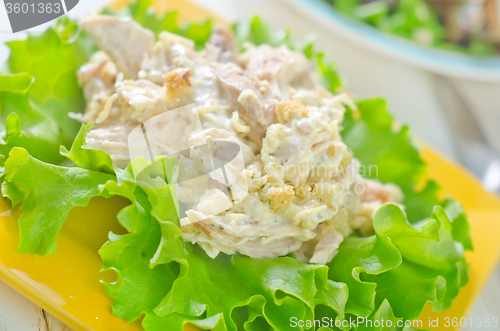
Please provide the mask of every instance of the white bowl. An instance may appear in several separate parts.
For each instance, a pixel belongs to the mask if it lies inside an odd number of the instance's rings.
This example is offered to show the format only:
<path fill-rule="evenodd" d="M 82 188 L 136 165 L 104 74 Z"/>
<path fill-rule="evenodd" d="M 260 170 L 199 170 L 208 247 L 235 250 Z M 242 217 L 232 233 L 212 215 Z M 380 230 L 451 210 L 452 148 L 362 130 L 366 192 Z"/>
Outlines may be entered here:
<path fill-rule="evenodd" d="M 355 21 L 343 16 L 321 0 L 281 0 L 315 24 L 320 25 L 331 34 L 331 38 L 343 42 L 342 46 L 355 49 L 366 57 L 374 56 L 379 64 L 381 60 L 390 74 L 392 82 L 383 78 L 383 71 L 370 69 L 378 75 L 374 78 L 384 85 L 383 89 L 397 91 L 401 96 L 394 96 L 394 92 L 386 91 L 390 101 L 395 100 L 398 106 L 393 108 L 399 119 L 407 119 L 418 134 L 451 155 L 469 163 L 474 162 L 468 159 L 467 148 L 485 141 L 500 154 L 500 57 L 476 57 L 450 51 L 421 46 L 405 39 L 383 33 L 365 24 Z M 367 77 L 352 76 L 352 87 L 363 91 L 368 88 L 378 91 L 364 81 Z M 463 144 L 451 144 L 455 151 L 449 150 L 446 142 L 439 141 L 451 127 L 453 133 L 452 137 Z M 436 129 L 429 122 L 436 120 L 448 122 L 442 124 L 441 132 L 429 132 Z M 342 65 L 349 66 L 348 71 L 356 70 L 354 62 L 350 65 L 343 61 Z M 415 99 L 421 97 L 427 98 L 427 102 Z M 397 70 L 402 77 L 398 81 Z M 368 60 L 373 66 L 378 64 Z M 412 97 L 412 90 L 417 94 Z M 402 97 L 407 101 L 401 102 Z"/>

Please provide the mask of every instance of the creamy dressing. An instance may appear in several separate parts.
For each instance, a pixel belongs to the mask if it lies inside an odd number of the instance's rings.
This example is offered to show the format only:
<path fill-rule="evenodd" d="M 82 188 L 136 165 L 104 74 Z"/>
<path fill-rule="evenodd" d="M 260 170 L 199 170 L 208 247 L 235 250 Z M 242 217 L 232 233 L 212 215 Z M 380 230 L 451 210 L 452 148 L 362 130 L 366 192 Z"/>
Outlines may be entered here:
<path fill-rule="evenodd" d="M 347 94 L 334 95 L 320 87 L 306 57 L 285 47 L 251 46 L 242 54 L 236 53 L 236 44 L 230 32 L 220 28 L 216 29 L 203 51 L 196 52 L 192 41 L 164 31 L 153 46 L 149 41 L 150 33 L 133 21 L 110 17 L 96 16 L 85 18 L 83 27 L 101 48 L 79 72 L 79 80 L 84 90 L 87 103 L 86 114 L 73 116 L 84 122 L 96 121 L 96 126 L 88 134 L 87 145 L 107 151 L 117 166 L 125 167 L 128 162 L 127 134 L 141 123 L 154 131 L 157 139 L 151 143 L 157 155 L 168 155 L 183 148 L 190 148 L 190 157 L 179 157 L 178 164 L 187 180 L 177 187 L 177 195 L 181 204 L 189 207 L 179 216 L 183 239 L 198 244 L 213 258 L 221 252 L 228 254 L 240 253 L 255 258 L 283 256 L 292 253 L 301 261 L 324 264 L 332 259 L 344 237 L 357 230 L 368 235 L 373 230 L 372 223 L 374 212 L 384 203 L 402 201 L 403 197 L 400 189 L 394 185 L 385 185 L 364 179 L 359 174 L 359 164 L 342 140 L 339 132 L 343 119 L 346 105 L 355 109 L 355 104 Z M 238 156 L 221 169 L 196 177 L 199 172 L 208 171 L 209 158 L 199 154 L 207 152 L 196 147 L 219 141 L 236 143 L 240 150 Z M 186 109 L 174 114 L 170 111 L 189 104 L 197 105 L 188 114 Z M 199 124 L 189 122 L 192 114 L 199 115 Z M 115 37 L 121 35 L 130 36 L 122 40 Z M 215 154 L 225 151 L 214 149 Z"/>

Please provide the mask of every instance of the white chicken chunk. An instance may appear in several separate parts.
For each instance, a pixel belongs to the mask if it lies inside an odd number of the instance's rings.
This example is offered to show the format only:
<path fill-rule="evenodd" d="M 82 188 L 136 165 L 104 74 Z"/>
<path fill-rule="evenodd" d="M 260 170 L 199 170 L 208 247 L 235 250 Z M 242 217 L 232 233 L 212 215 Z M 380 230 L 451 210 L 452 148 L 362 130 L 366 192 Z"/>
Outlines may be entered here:
<path fill-rule="evenodd" d="M 209 40 L 209 45 L 213 45 L 217 51 L 216 61 L 223 63 L 228 62 L 239 63 L 238 54 L 236 42 L 234 37 L 232 33 L 226 28 L 222 26 L 216 26 Z"/>
<path fill-rule="evenodd" d="M 198 56 L 195 50 L 195 46 L 193 41 L 188 39 L 166 31 L 164 31 L 159 34 L 158 39 L 153 48 L 153 52 L 147 56 L 142 63 L 141 69 L 139 73 L 139 78 L 148 79 L 160 85 L 164 79 L 164 76 L 171 70 L 182 67 L 193 70 L 194 66 L 194 62 L 190 59 L 194 56 Z"/>
<path fill-rule="evenodd" d="M 83 122 L 89 122 L 94 121 L 99 114 L 105 107 L 109 99 L 114 92 L 114 84 L 115 84 L 118 72 L 116 66 L 109 57 L 103 51 L 98 51 L 92 55 L 90 62 L 81 67 L 77 73 L 79 84 L 83 87 L 84 95 L 87 101 L 87 104 L 85 114 L 80 114 L 70 113 L 70 116 Z"/>
<path fill-rule="evenodd" d="M 217 76 L 221 87 L 221 96 L 229 107 L 231 111 L 237 111 L 240 117 L 250 128 L 248 138 L 260 149 L 267 126 L 275 122 L 276 118 L 274 110 L 275 105 L 278 100 L 276 96 L 264 89 L 259 88 L 260 83 L 256 78 L 251 75 L 247 75 L 240 67 L 239 68 L 232 64 L 221 66 L 217 72 Z"/>
<path fill-rule="evenodd" d="M 311 89 L 317 86 L 311 76 L 312 71 L 309 63 L 306 57 L 301 53 L 292 51 L 288 48 L 284 46 L 278 48 L 274 48 L 268 45 L 262 45 L 249 50 L 248 58 L 248 62 L 246 66 L 246 71 L 253 74 L 260 80 L 265 80 L 275 85 L 280 91 L 282 99 L 289 99 L 289 94 L 288 92 L 290 87 L 299 87 Z"/>
<path fill-rule="evenodd" d="M 166 101 L 166 92 L 164 88 L 147 80 L 126 80 L 116 84 L 117 103 L 119 104 L 121 116 L 125 119 L 129 119 L 141 123 L 168 110 L 168 104 Z"/>
<path fill-rule="evenodd" d="M 211 189 L 206 192 L 200 199 L 200 203 L 198 204 L 197 209 L 202 213 L 208 215 L 217 215 L 222 213 L 230 209 L 233 205 L 228 196 L 218 189 Z"/>
<path fill-rule="evenodd" d="M 80 20 L 80 26 L 95 42 L 99 48 L 105 51 L 117 66 L 120 71 L 124 73 L 127 78 L 137 79 L 140 68 L 144 58 L 153 56 L 153 50 L 155 41 L 155 37 L 153 32 L 144 28 L 130 18 L 123 18 L 111 16 L 89 16 Z"/>
<path fill-rule="evenodd" d="M 86 144 L 91 148 L 103 150 L 110 155 L 113 162 L 116 166 L 124 168 L 130 161 L 128 145 L 127 141 L 128 135 L 134 127 L 122 125 L 117 126 L 109 126 L 111 127 L 93 129 L 88 132 L 86 139 Z"/>

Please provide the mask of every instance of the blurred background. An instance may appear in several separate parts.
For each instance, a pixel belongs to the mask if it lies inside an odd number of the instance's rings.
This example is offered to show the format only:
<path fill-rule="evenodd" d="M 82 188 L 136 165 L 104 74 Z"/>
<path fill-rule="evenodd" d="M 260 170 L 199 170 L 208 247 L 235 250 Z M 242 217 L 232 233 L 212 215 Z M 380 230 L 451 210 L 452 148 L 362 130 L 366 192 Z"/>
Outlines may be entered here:
<path fill-rule="evenodd" d="M 381 96 L 388 100 L 390 109 L 399 123 L 408 124 L 416 136 L 449 158 L 464 165 L 479 179 L 487 190 L 500 194 L 500 0 L 251 0 L 190 0 L 231 21 L 250 20 L 257 14 L 276 31 L 290 30 L 293 40 L 314 40 L 315 47 L 336 63 L 349 90 L 357 97 Z M 38 308 L 1 283 L 0 291 L 7 294 L 0 301 L 2 320 L 0 330 L 32 330 L 41 318 L 25 319 L 26 325 L 21 328 L 5 328 L 5 316 L 18 316 L 20 311 L 28 311 L 27 305 L 39 312 Z M 470 315 L 474 317 L 500 317 L 500 270 L 498 267 Z M 72 17 L 80 17 L 106 4 L 104 0 L 80 0 L 79 4 L 68 15 Z M 0 37 L 0 64 L 6 60 L 8 52 L 3 42 L 24 37 L 26 33 L 8 34 L 2 33 Z M 44 31 L 47 25 L 34 28 L 32 32 Z M 64 327 L 51 321 L 53 330 Z M 0 15 L 0 22 L 7 19 Z"/>

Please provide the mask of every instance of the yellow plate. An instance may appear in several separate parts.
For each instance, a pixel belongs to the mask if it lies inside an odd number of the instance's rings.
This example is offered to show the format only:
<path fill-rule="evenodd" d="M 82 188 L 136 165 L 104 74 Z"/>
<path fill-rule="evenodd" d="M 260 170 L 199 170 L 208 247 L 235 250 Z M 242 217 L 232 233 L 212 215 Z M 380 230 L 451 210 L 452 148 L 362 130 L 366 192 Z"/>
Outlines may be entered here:
<path fill-rule="evenodd" d="M 117 330 L 124 331 L 141 330 L 140 321 L 128 323 L 112 315 L 111 308 L 112 300 L 105 295 L 104 286 L 98 281 L 102 278 L 112 279 L 115 275 L 100 273 L 102 262 L 97 252 L 106 240 L 109 231 L 120 233 L 125 231 L 116 222 L 116 214 L 127 202 L 118 198 L 109 199 L 96 198 L 85 208 L 76 208 L 70 214 L 58 238 L 58 249 L 56 255 L 44 257 L 17 253 L 17 247 L 19 240 L 17 221 L 20 215 L 19 210 L 10 211 L 8 203 L 0 198 L 0 279 L 45 309 L 75 330 Z M 425 327 L 429 317 L 433 319 L 440 318 L 441 327 L 433 330 L 451 330 L 455 328 L 443 328 L 444 317 L 465 317 L 495 266 L 500 256 L 500 242 L 497 237 L 500 232 L 500 199 L 484 191 L 475 179 L 458 166 L 446 160 L 430 149 L 423 147 L 423 157 L 429 164 L 430 177 L 438 180 L 443 189 L 443 196 L 450 196 L 460 201 L 466 210 L 472 225 L 472 237 L 476 251 L 467 253 L 467 258 L 471 266 L 469 283 L 461 292 L 452 308 L 444 312 L 436 314 L 426 309 L 422 318 Z M 197 20 L 210 16 L 220 23 L 225 21 L 184 0 L 168 1 L 169 8 L 177 8 L 184 19 Z M 167 9 L 164 2 L 157 5 L 161 11 Z M 127 1 L 120 0 L 114 6 L 123 6 Z"/>

